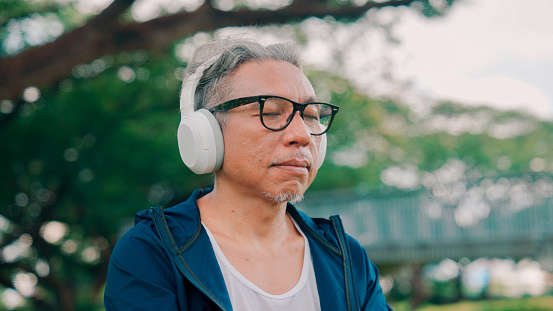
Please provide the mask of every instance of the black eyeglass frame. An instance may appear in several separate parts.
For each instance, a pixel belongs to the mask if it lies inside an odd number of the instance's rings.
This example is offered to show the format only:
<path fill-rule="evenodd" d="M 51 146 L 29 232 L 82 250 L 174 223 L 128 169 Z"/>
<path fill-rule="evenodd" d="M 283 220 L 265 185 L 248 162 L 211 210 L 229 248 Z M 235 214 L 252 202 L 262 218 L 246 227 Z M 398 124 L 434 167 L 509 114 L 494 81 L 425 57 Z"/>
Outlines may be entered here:
<path fill-rule="evenodd" d="M 237 107 L 257 102 L 259 102 L 259 117 L 263 126 L 268 129 L 274 131 L 280 131 L 285 129 L 291 122 L 296 112 L 299 111 L 301 119 L 304 119 L 303 114 L 306 107 L 311 104 L 321 104 L 328 105 L 331 109 L 331 116 L 328 125 L 325 130 L 321 133 L 316 134 L 310 133 L 311 135 L 318 136 L 325 134 L 329 129 L 335 116 L 339 110 L 339 107 L 328 103 L 318 102 L 298 103 L 284 97 L 273 95 L 259 95 L 257 96 L 244 97 L 230 100 L 209 109 L 210 113 L 219 112 L 224 112 Z M 274 129 L 269 127 L 264 123 L 262 115 L 263 108 L 265 101 L 270 98 L 278 98 L 292 103 L 293 107 L 292 113 L 288 118 L 286 124 L 281 127 L 282 128 Z"/>

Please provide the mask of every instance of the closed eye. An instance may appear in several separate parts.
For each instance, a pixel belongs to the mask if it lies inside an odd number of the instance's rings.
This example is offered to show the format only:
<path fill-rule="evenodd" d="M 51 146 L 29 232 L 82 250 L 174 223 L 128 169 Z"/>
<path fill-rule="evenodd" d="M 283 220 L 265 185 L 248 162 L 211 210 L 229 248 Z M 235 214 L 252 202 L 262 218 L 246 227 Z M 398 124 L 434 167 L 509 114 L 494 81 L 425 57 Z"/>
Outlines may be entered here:
<path fill-rule="evenodd" d="M 314 121 L 318 121 L 319 119 L 319 117 L 315 115 L 311 115 L 307 114 L 304 113 L 303 118 L 306 119 Z"/>

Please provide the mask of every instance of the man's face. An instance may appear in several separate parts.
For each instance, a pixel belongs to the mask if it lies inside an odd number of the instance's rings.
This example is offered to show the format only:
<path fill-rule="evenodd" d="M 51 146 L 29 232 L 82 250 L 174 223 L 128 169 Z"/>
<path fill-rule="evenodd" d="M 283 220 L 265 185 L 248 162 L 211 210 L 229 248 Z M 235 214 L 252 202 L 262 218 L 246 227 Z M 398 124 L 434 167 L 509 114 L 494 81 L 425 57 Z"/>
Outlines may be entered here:
<path fill-rule="evenodd" d="M 260 123 L 258 102 L 228 110 L 223 131 L 225 154 L 222 168 L 217 174 L 218 182 L 230 182 L 236 191 L 270 197 L 277 201 L 284 201 L 303 194 L 315 177 L 318 169 L 318 159 L 321 136 L 312 136 L 297 112 L 288 127 L 280 131 L 270 131 Z M 290 63 L 272 60 L 253 61 L 243 64 L 230 74 L 227 81 L 231 87 L 227 100 L 243 97 L 261 95 L 275 95 L 284 97 L 300 103 L 314 101 L 315 93 L 310 83 L 301 70 Z M 275 198 L 280 196 L 281 200 Z"/>

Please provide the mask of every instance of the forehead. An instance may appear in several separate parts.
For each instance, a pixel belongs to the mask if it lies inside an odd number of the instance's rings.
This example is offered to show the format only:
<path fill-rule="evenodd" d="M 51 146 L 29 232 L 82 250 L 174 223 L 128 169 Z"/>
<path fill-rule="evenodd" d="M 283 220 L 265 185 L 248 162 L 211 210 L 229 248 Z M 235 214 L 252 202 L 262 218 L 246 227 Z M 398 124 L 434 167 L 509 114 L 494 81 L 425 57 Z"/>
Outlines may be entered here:
<path fill-rule="evenodd" d="M 284 97 L 300 102 L 308 101 L 315 98 L 315 94 L 311 84 L 303 72 L 297 67 L 287 62 L 274 60 L 264 60 L 260 61 L 252 61 L 242 64 L 228 76 L 229 96 L 227 99 L 259 95 L 276 95 Z"/>

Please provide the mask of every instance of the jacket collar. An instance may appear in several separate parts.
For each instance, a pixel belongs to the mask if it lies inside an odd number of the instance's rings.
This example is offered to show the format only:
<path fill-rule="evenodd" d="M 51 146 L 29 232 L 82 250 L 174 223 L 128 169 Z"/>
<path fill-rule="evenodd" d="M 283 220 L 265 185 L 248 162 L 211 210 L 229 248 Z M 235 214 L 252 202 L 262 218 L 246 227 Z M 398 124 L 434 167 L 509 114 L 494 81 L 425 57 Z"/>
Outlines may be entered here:
<path fill-rule="evenodd" d="M 164 210 L 170 228 L 179 249 L 185 248 L 195 241 L 201 229 L 201 223 L 199 210 L 197 204 L 198 199 L 212 191 L 212 187 L 194 190 L 186 200 Z M 319 242 L 324 242 L 326 247 L 334 253 L 339 252 L 337 246 L 338 244 L 333 234 L 328 234 L 331 229 L 328 220 L 319 218 L 312 219 L 289 202 L 287 205 L 287 212 L 298 224 L 304 233 L 308 234 Z M 135 219 L 135 223 L 147 219 L 151 219 L 150 211 L 146 210 L 136 214 Z"/>
<path fill-rule="evenodd" d="M 178 253 L 183 259 L 189 271 L 180 271 L 187 277 L 196 279 L 194 283 L 200 284 L 204 293 L 216 300 L 218 304 L 226 310 L 232 310 L 229 296 L 219 267 L 208 236 L 201 223 L 197 200 L 212 190 L 212 188 L 205 188 L 193 191 L 186 201 L 165 209 L 167 224 L 173 236 Z M 312 219 L 288 202 L 287 212 L 296 222 L 305 234 L 309 241 L 321 306 L 321 310 L 339 310 L 343 308 L 341 302 L 345 301 L 343 290 L 342 259 L 336 238 L 332 231 L 329 221 L 325 219 Z M 136 214 L 135 222 L 152 218 L 149 210 Z"/>

